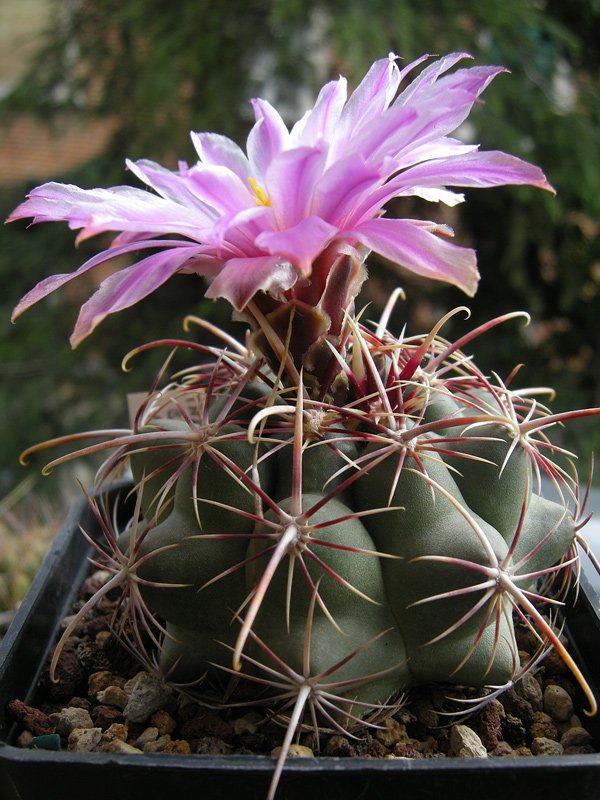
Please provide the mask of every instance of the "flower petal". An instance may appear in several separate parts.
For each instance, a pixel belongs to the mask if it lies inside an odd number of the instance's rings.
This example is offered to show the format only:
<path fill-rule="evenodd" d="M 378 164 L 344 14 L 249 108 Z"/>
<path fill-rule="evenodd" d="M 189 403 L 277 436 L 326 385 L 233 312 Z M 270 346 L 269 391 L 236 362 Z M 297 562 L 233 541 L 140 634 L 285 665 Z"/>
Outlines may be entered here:
<path fill-rule="evenodd" d="M 214 133 L 199 133 L 191 132 L 191 138 L 194 146 L 202 163 L 209 166 L 220 166 L 228 168 L 239 177 L 242 182 L 246 183 L 250 175 L 248 159 L 240 147 L 228 137 Z"/>
<path fill-rule="evenodd" d="M 114 258 L 147 248 L 169 248 L 166 252 L 183 248 L 187 250 L 187 254 L 183 260 L 189 259 L 190 247 L 195 253 L 198 249 L 197 245 L 187 242 L 175 240 L 171 241 L 165 240 L 148 240 L 143 242 L 132 242 L 106 250 L 88 260 L 76 270 L 71 273 L 57 274 L 42 280 L 21 299 L 12 312 L 11 320 L 13 321 L 32 305 L 56 290 L 74 278 L 78 277 L 97 266 Z M 178 256 L 174 256 L 174 260 L 178 260 Z"/>
<path fill-rule="evenodd" d="M 425 91 L 433 85 L 434 85 L 440 76 L 451 68 L 457 63 L 465 58 L 472 59 L 472 55 L 462 52 L 453 52 L 433 62 L 422 70 L 416 78 L 400 93 L 395 101 L 394 105 L 405 105 L 411 100 L 420 92 Z M 423 57 L 412 64 L 405 70 L 405 74 L 417 64 L 423 61 Z"/>
<path fill-rule="evenodd" d="M 369 197 L 380 188 L 381 182 L 380 172 L 366 165 L 361 155 L 352 153 L 337 161 L 324 173 L 315 190 L 311 207 L 312 213 L 342 228 L 355 224 L 359 220 L 354 214 L 355 210 L 364 197 Z"/>
<path fill-rule="evenodd" d="M 397 158 L 396 169 L 407 163 L 407 157 L 413 149 L 446 136 L 456 130 L 468 116 L 476 99 L 495 76 L 505 70 L 494 67 L 463 69 L 432 82 L 443 69 L 437 62 L 428 68 L 401 94 L 396 102 L 357 137 L 353 141 L 352 148 L 362 153 L 367 162 L 377 168 L 381 168 L 385 160 Z M 459 54 L 449 58 L 447 66 L 463 56 Z M 423 73 L 428 73 L 429 81 L 422 78 Z M 414 83 L 418 84 L 417 90 L 410 91 Z"/>
<path fill-rule="evenodd" d="M 322 88 L 315 104 L 293 127 L 290 136 L 290 142 L 293 147 L 318 145 L 322 141 L 329 142 L 337 127 L 347 98 L 347 80 L 341 76 L 337 81 L 331 81 Z"/>
<path fill-rule="evenodd" d="M 209 165 L 198 163 L 192 167 L 181 178 L 187 185 L 196 198 L 217 212 L 215 218 L 220 214 L 239 210 L 245 207 L 253 206 L 252 194 L 249 182 L 244 183 L 238 175 L 226 167 Z"/>
<path fill-rule="evenodd" d="M 436 187 L 428 187 L 416 186 L 406 190 L 407 195 L 419 197 L 429 202 L 442 202 L 448 206 L 453 207 L 465 201 L 464 194 L 454 192 L 450 190 Z M 404 193 L 400 192 L 395 196 L 400 196 Z"/>
<path fill-rule="evenodd" d="M 400 72 L 395 62 L 397 57 L 392 53 L 386 58 L 376 60 L 360 83 L 352 93 L 340 117 L 339 123 L 334 131 L 331 149 L 330 160 L 341 155 L 353 136 L 357 135 L 364 125 L 368 125 L 388 108 L 398 88 L 400 80 Z"/>
<path fill-rule="evenodd" d="M 282 152 L 270 165 L 266 174 L 264 187 L 269 198 L 278 227 L 282 229 L 293 227 L 309 214 L 313 193 L 324 168 L 326 154 L 315 148 L 302 147 Z"/>
<path fill-rule="evenodd" d="M 165 282 L 177 272 L 181 270 L 183 266 L 197 248 L 189 247 L 177 251 L 173 250 L 156 253 L 131 266 L 114 273 L 102 281 L 99 288 L 82 307 L 70 341 L 74 348 L 95 329 L 108 315 L 132 306 L 148 295 Z"/>
<path fill-rule="evenodd" d="M 239 255 L 257 256 L 261 253 L 255 242 L 256 237 L 267 227 L 271 227 L 272 213 L 270 208 L 255 206 L 237 211 L 232 211 L 220 217 L 211 230 L 204 237 L 204 242 L 223 254 L 223 260 Z"/>
<path fill-rule="evenodd" d="M 483 151 L 432 161 L 412 167 L 389 183 L 400 182 L 407 186 L 455 186 L 485 188 L 502 185 L 521 185 L 526 184 L 553 191 L 541 169 L 516 157 L 497 151 Z"/>
<path fill-rule="evenodd" d="M 312 262 L 337 235 L 338 231 L 337 227 L 316 216 L 311 216 L 303 219 L 295 226 L 282 231 L 263 232 L 256 238 L 256 244 L 271 254 L 278 255 L 296 265 L 303 276 L 309 276 L 312 269 Z"/>
<path fill-rule="evenodd" d="M 405 169 L 421 162 L 436 159 L 444 159 L 477 151 L 479 146 L 475 144 L 466 144 L 453 138 L 442 136 L 417 146 L 407 147 L 403 153 L 395 155 L 388 165 L 384 160 L 384 171 L 387 176 L 400 169 Z"/>
<path fill-rule="evenodd" d="M 432 231 L 438 228 L 434 223 L 418 224 L 411 220 L 401 220 L 381 218 L 364 222 L 345 235 L 353 235 L 368 248 L 418 274 L 434 279 L 448 282 L 457 286 L 470 296 L 475 293 L 479 278 L 475 250 L 460 247 L 436 236 Z"/>
<path fill-rule="evenodd" d="M 289 132 L 283 120 L 279 114 L 268 101 L 260 99 L 252 99 L 252 104 L 255 112 L 256 122 L 248 135 L 247 148 L 251 174 L 249 175 L 259 182 L 263 180 L 269 165 L 286 147 L 289 139 Z"/>
<path fill-rule="evenodd" d="M 7 221 L 32 216 L 34 222 L 67 220 L 71 229 L 82 229 L 78 241 L 106 231 L 130 231 L 144 233 L 150 231 L 155 235 L 179 233 L 194 239 L 206 225 L 206 218 L 198 209 L 185 206 L 136 188 L 121 186 L 110 189 L 97 189 L 85 190 L 76 186 L 51 182 L 38 187 L 29 194 L 29 198 L 12 212 Z"/>
<path fill-rule="evenodd" d="M 229 260 L 219 274 L 212 282 L 205 293 L 207 297 L 215 299 L 220 297 L 228 300 L 237 310 L 241 311 L 258 291 L 269 292 L 277 295 L 290 289 L 298 279 L 297 269 L 277 255 L 249 258 L 237 258 Z"/>
<path fill-rule="evenodd" d="M 141 159 L 134 163 L 127 158 L 126 163 L 128 169 L 134 173 L 138 179 L 156 191 L 160 196 L 183 206 L 190 205 L 198 210 L 205 218 L 205 224 L 208 226 L 212 224 L 218 215 L 214 208 L 205 203 L 191 191 L 189 184 L 181 175 L 165 168 L 151 161 Z M 187 166 L 184 171 L 187 173 Z"/>
<path fill-rule="evenodd" d="M 481 188 L 504 185 L 531 185 L 554 192 L 542 171 L 537 167 L 527 162 L 499 151 L 484 151 L 457 155 L 430 161 L 409 168 L 390 180 L 379 189 L 369 194 L 359 211 L 363 219 L 371 216 L 383 205 L 394 197 L 415 195 L 431 201 L 442 201 L 449 205 L 453 205 L 464 200 L 464 196 L 445 191 L 442 187 L 455 186 Z"/>
<path fill-rule="evenodd" d="M 441 98 L 435 97 L 432 102 L 415 107 L 411 105 L 392 107 L 357 138 L 352 145 L 358 152 L 362 152 L 367 163 L 388 176 L 413 159 L 413 150 L 445 138 L 464 122 L 477 98 L 474 94 L 458 90 L 451 96 Z"/>

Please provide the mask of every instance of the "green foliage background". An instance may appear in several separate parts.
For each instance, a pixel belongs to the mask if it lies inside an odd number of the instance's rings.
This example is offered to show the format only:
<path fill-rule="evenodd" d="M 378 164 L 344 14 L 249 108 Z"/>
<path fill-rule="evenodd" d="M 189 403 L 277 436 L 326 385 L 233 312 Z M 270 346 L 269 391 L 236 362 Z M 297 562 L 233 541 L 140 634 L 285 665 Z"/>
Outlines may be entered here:
<path fill-rule="evenodd" d="M 128 182 L 123 158 L 153 158 L 174 169 L 178 159 L 193 159 L 188 130 L 214 130 L 243 142 L 252 121 L 247 98 L 258 95 L 293 108 L 299 95 L 315 96 L 320 84 L 342 72 L 356 85 L 372 61 L 393 50 L 408 61 L 424 53 L 469 52 L 479 64 L 504 64 L 513 74 L 498 76 L 472 115 L 473 137 L 486 149 L 501 149 L 540 164 L 557 190 L 557 197 L 523 186 L 467 194 L 467 203 L 452 212 L 424 203 L 392 203 L 388 213 L 446 216 L 457 231 L 457 241 L 477 248 L 482 279 L 469 322 L 459 315 L 444 330 L 450 338 L 498 314 L 524 308 L 534 318 L 529 328 L 513 322 L 472 346 L 481 367 L 505 378 L 518 362 L 526 365 L 515 381 L 520 385 L 552 385 L 557 391 L 554 409 L 600 405 L 600 235 L 600 0 L 325 0 L 229 0 L 225 3 L 152 0 L 85 0 L 73 5 L 57 0 L 57 24 L 27 76 L 2 105 L 4 120 L 25 112 L 49 121 L 66 113 L 118 116 L 119 126 L 105 154 L 73 174 L 53 177 L 88 187 Z M 180 333 L 184 314 L 206 314 L 221 325 L 229 325 L 229 309 L 202 299 L 202 284 L 194 277 L 179 277 L 138 306 L 108 319 L 75 353 L 67 341 L 81 300 L 64 293 L 48 299 L 10 325 L 10 310 L 22 295 L 45 275 L 74 269 L 102 245 L 88 241 L 77 250 L 65 225 L 41 225 L 27 231 L 23 222 L 3 230 L 0 251 L 0 382 L 1 491 L 21 478 L 16 458 L 23 447 L 42 439 L 91 427 L 125 424 L 125 393 L 147 389 L 160 362 L 159 357 L 137 359 L 133 373 L 123 374 L 119 363 L 128 350 L 143 342 Z M 406 321 L 414 334 L 465 299 L 458 291 L 423 282 L 384 263 L 371 261 L 371 279 L 365 294 L 375 317 L 390 290 L 401 282 L 409 296 L 392 321 L 398 330 Z M 590 450 L 600 448 L 600 425 L 592 420 L 571 424 L 567 443 L 581 454 L 584 475 Z M 6 217 L 32 185 L 0 187 L 0 211 Z M 567 85 L 566 101 L 557 91 Z"/>

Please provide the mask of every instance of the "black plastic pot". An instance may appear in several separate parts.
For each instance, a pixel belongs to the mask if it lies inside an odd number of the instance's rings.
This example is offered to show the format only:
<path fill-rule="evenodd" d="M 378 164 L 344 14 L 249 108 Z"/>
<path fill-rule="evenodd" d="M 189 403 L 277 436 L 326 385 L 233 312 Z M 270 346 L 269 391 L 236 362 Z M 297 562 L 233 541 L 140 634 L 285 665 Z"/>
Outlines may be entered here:
<path fill-rule="evenodd" d="M 100 532 L 84 497 L 74 506 L 0 647 L 0 797 L 4 800 L 62 800 L 81 797 L 85 800 L 114 800 L 120 798 L 198 797 L 213 800 L 230 800 L 239 796 L 246 800 L 264 800 L 274 765 L 273 758 L 253 756 L 221 756 L 158 754 L 123 755 L 119 754 L 52 752 L 14 747 L 14 732 L 6 714 L 6 704 L 15 698 L 34 705 L 38 679 L 47 653 L 56 640 L 61 620 L 70 610 L 76 591 L 87 572 L 87 557 L 92 552 L 78 528 L 81 523 L 89 533 Z M 476 797 L 491 800 L 530 800 L 534 797 L 546 800 L 598 800 L 600 796 L 600 754 L 553 757 L 469 759 L 289 759 L 279 784 L 278 797 L 294 800 L 371 800 L 397 798 L 455 798 Z M 584 576 L 577 606 L 567 614 L 567 633 L 572 643 L 571 651 L 596 691 L 600 686 L 600 598 Z M 597 744 L 600 740 L 600 720 L 587 724 Z M 110 494 L 112 502 L 123 487 L 115 487 Z"/>

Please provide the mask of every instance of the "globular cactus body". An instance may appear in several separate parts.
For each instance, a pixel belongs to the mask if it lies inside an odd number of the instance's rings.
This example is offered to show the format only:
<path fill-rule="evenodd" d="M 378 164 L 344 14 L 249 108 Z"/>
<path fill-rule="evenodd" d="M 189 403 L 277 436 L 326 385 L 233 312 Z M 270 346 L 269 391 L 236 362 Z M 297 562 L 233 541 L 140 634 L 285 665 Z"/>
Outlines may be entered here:
<path fill-rule="evenodd" d="M 110 547 L 103 554 L 113 575 L 101 593 L 119 585 L 129 597 L 130 642 L 147 665 L 214 705 L 266 705 L 280 722 L 290 718 L 268 797 L 272 799 L 294 733 L 306 724 L 349 734 L 391 712 L 412 687 L 432 683 L 476 687 L 478 697 L 490 697 L 526 671 L 551 644 L 557 648 L 586 692 L 593 713 L 596 708 L 594 696 L 554 629 L 553 605 L 543 614 L 547 586 L 553 586 L 553 604 L 567 589 L 584 525 L 577 480 L 549 458 L 556 451 L 545 431 L 566 415 L 553 415 L 533 398 L 537 390 L 516 393 L 485 377 L 458 348 L 431 334 L 406 342 L 352 323 L 340 371 L 331 370 L 332 393 L 315 391 L 293 364 L 277 377 L 265 359 L 241 347 L 235 360 L 223 349 L 213 363 L 147 397 L 130 434 L 116 439 L 119 449 L 101 473 L 105 478 L 129 464 L 138 496 L 132 526 L 117 538 L 96 507 Z M 515 609 L 540 633 L 540 649 L 528 664 L 521 664 L 515 633 Z M 541 475 L 554 484 L 560 503 L 541 496 Z M 63 641 L 86 610 L 91 599 L 70 624 Z M 148 652 L 148 635 L 157 652 Z M 598 408 L 573 413 L 597 414 Z"/>
<path fill-rule="evenodd" d="M 259 372 L 251 360 L 252 380 L 240 379 L 210 395 L 203 387 L 193 387 L 201 420 L 164 421 L 159 414 L 146 414 L 144 446 L 131 448 L 130 459 L 146 514 L 159 516 L 140 544 L 142 592 L 146 605 L 167 622 L 161 664 L 174 680 L 193 681 L 205 675 L 218 684 L 237 671 L 256 680 L 267 660 L 275 658 L 299 676 L 308 666 L 311 676 L 328 675 L 335 695 L 377 708 L 412 685 L 436 681 L 481 686 L 508 684 L 521 667 L 513 627 L 513 607 L 576 546 L 577 523 L 566 505 L 541 498 L 536 484 L 540 469 L 555 475 L 533 434 L 532 416 L 547 425 L 550 412 L 488 380 L 474 369 L 465 381 L 447 381 L 423 392 L 414 376 L 413 351 L 388 335 L 381 342 L 355 328 L 353 345 L 364 357 L 363 398 L 349 374 L 354 400 L 345 406 L 312 399 L 302 386 L 277 392 L 271 371 Z M 378 352 L 393 349 L 396 355 L 381 374 Z M 447 372 L 456 362 L 437 359 Z M 403 382 L 401 361 L 412 374 Z"/>

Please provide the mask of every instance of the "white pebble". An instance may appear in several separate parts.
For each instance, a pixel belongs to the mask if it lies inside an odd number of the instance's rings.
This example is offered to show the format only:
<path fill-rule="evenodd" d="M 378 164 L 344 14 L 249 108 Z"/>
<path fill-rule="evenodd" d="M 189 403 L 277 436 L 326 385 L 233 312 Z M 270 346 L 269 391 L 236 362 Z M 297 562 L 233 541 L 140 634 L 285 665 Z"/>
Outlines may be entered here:
<path fill-rule="evenodd" d="M 450 745 L 456 757 L 463 758 L 488 758 L 488 753 L 479 736 L 470 728 L 464 725 L 456 725 L 452 727 L 450 737 Z"/>
<path fill-rule="evenodd" d="M 76 728 L 69 733 L 68 742 L 68 751 L 89 752 L 100 742 L 102 736 L 102 732 L 101 728 Z"/>
<path fill-rule="evenodd" d="M 73 730 L 78 729 L 90 729 L 94 727 L 93 723 L 88 711 L 82 708 L 74 707 L 65 707 L 59 712 L 56 728 L 57 733 L 62 736 L 68 737 Z"/>
<path fill-rule="evenodd" d="M 549 684 L 544 691 L 544 709 L 552 718 L 556 722 L 565 722 L 571 719 L 573 712 L 573 703 L 571 698 L 564 688 L 554 684 Z"/>

